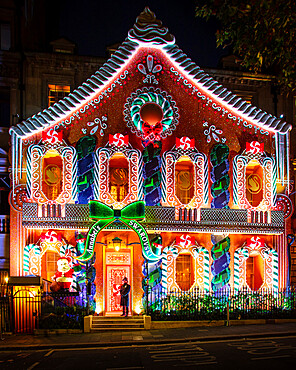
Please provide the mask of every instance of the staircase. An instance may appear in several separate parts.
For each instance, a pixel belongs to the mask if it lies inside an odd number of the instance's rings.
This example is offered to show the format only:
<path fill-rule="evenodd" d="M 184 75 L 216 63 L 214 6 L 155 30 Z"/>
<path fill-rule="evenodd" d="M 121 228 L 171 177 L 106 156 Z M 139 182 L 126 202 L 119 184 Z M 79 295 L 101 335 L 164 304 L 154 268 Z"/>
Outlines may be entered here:
<path fill-rule="evenodd" d="M 140 330 L 144 330 L 144 321 L 143 317 L 139 316 L 130 317 L 126 318 L 122 317 L 109 317 L 97 316 L 93 316 L 91 326 L 91 332 L 106 331 L 127 331 Z"/>

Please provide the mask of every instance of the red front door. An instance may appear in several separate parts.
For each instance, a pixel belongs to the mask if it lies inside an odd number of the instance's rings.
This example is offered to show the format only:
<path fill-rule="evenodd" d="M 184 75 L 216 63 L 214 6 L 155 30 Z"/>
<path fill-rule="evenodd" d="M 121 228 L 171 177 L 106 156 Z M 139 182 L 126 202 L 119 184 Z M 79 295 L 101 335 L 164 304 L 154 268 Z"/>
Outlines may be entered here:
<path fill-rule="evenodd" d="M 122 312 L 122 308 L 120 305 L 120 287 L 122 283 L 123 278 L 127 276 L 129 283 L 131 285 L 130 263 L 130 250 L 122 252 L 112 252 L 106 251 L 106 264 L 105 303 L 105 311 L 106 315 L 120 315 Z M 131 303 L 131 296 L 130 298 L 130 305 Z"/>

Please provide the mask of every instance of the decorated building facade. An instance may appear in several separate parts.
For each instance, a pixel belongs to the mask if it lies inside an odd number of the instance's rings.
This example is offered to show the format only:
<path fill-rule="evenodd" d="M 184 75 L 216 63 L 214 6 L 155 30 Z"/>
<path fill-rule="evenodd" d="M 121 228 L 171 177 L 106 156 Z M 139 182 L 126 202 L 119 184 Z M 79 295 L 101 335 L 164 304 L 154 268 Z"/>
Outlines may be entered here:
<path fill-rule="evenodd" d="M 287 245 L 292 207 L 289 197 L 289 146 L 291 125 L 252 105 L 225 88 L 196 65 L 175 43 L 175 39 L 147 7 L 137 19 L 126 39 L 108 61 L 83 84 L 59 102 L 11 128 L 12 160 L 10 275 L 37 275 L 50 282 L 55 281 L 60 288 L 72 291 L 85 284 L 97 314 L 112 315 L 121 312 L 119 288 L 125 276 L 131 284 L 131 312 L 139 313 L 143 304 L 144 291 L 148 284 L 151 292 L 192 291 L 213 291 L 244 288 L 255 291 L 262 289 L 285 289 L 289 284 L 289 255 Z"/>

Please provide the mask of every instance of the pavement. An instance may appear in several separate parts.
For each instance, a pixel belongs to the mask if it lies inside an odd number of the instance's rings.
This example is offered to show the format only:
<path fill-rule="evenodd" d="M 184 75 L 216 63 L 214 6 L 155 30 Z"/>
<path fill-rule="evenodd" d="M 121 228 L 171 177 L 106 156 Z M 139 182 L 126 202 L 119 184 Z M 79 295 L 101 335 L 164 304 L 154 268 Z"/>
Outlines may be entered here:
<path fill-rule="evenodd" d="M 255 325 L 197 327 L 143 330 L 129 331 L 109 331 L 90 333 L 31 335 L 25 335 L 4 333 L 0 339 L 0 351 L 8 350 L 13 351 L 19 350 L 69 348 L 109 347 L 159 344 L 180 343 L 213 341 L 271 337 L 275 337 L 296 336 L 296 322 L 291 323 Z"/>

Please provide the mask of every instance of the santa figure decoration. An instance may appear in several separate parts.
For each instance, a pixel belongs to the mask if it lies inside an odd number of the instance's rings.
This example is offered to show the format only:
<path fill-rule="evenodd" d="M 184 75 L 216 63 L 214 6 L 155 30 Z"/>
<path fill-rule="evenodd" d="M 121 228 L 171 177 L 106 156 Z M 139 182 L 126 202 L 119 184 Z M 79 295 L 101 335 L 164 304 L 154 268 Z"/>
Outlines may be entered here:
<path fill-rule="evenodd" d="M 53 291 L 57 291 L 64 290 L 69 291 L 70 288 L 73 280 L 73 275 L 74 271 L 71 267 L 71 257 L 67 256 L 63 256 L 57 260 L 57 270 L 58 270 L 52 278 L 53 282 L 51 286 L 51 290 Z"/>

